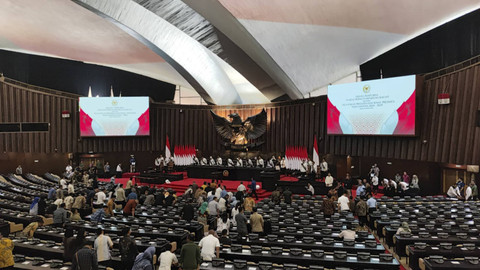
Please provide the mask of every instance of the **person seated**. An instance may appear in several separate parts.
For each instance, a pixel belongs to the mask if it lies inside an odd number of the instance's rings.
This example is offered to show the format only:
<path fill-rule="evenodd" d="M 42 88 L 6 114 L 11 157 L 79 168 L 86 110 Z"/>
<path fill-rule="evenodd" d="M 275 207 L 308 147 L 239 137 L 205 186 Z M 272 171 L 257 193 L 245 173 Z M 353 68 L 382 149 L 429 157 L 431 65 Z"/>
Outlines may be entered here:
<path fill-rule="evenodd" d="M 398 228 L 396 234 L 399 235 L 403 232 L 411 233 L 409 232 L 411 232 L 411 228 L 410 230 L 408 223 L 404 221 L 404 223 L 403 221 L 401 227 Z"/>
<path fill-rule="evenodd" d="M 223 245 L 230 245 L 232 244 L 232 240 L 228 237 L 228 233 L 227 229 L 223 229 L 221 233 L 221 238 L 220 236 L 219 240 L 222 246 Z"/>
<path fill-rule="evenodd" d="M 347 228 L 347 229 L 341 231 L 339 235 L 339 238 L 343 238 L 345 240 L 352 240 L 354 241 L 356 237 L 356 232 L 353 230 L 352 229 L 350 224 Z"/>
<path fill-rule="evenodd" d="M 71 221 L 81 221 L 82 219 L 78 209 L 76 208 L 72 208 L 72 214 L 70 218 Z"/>

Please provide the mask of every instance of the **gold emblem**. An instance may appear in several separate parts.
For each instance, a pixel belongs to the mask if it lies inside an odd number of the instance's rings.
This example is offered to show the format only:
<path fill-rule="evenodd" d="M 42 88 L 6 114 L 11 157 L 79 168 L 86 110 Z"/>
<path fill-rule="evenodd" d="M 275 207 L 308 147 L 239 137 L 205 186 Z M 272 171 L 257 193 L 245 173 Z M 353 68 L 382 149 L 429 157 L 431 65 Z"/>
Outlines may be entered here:
<path fill-rule="evenodd" d="M 112 103 L 113 106 L 115 106 L 119 103 L 115 100 L 113 100 Z"/>
<path fill-rule="evenodd" d="M 363 88 L 363 92 L 365 93 L 369 93 L 370 91 L 370 86 L 369 85 L 365 85 Z"/>

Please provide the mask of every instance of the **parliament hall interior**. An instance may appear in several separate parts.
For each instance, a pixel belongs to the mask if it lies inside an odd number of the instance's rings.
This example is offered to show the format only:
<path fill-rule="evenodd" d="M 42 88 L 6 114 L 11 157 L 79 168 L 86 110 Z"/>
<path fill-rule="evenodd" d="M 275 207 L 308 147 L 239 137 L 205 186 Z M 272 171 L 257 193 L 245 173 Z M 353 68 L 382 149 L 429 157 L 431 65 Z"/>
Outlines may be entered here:
<path fill-rule="evenodd" d="M 0 269 L 117 270 L 276 270 L 363 269 L 420 270 L 480 269 L 480 170 L 480 0 L 43 0 L 1 0 L 0 5 L 0 225 Z"/>

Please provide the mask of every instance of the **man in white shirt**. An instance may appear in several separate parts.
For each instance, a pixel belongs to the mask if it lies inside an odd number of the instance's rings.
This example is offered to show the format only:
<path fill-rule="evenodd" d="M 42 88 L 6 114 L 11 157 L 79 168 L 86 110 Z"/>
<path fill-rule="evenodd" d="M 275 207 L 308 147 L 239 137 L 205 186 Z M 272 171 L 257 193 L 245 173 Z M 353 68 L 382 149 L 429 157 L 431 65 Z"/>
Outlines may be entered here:
<path fill-rule="evenodd" d="M 166 251 L 162 252 L 160 255 L 158 260 L 159 266 L 158 270 L 171 270 L 171 266 L 173 265 L 177 265 L 178 264 L 178 260 L 175 254 L 173 253 L 172 252 L 172 246 L 171 244 L 167 244 L 166 247 Z"/>
<path fill-rule="evenodd" d="M 233 167 L 234 165 L 233 160 L 230 158 L 228 158 L 227 161 L 227 166 L 229 167 Z"/>
<path fill-rule="evenodd" d="M 199 161 L 198 157 L 194 156 L 193 161 L 194 165 L 200 165 L 200 161 Z"/>
<path fill-rule="evenodd" d="M 460 195 L 459 189 L 457 185 L 453 185 L 448 189 L 447 194 L 450 198 L 458 198 L 462 197 Z"/>
<path fill-rule="evenodd" d="M 66 190 L 67 188 L 67 182 L 63 177 L 60 181 L 60 185 L 62 189 Z"/>
<path fill-rule="evenodd" d="M 242 191 L 246 190 L 246 188 L 243 184 L 243 181 L 241 181 L 239 186 L 237 187 L 237 191 Z"/>
<path fill-rule="evenodd" d="M 71 165 L 70 164 L 66 166 L 66 173 L 69 174 L 71 173 L 73 169 Z"/>
<path fill-rule="evenodd" d="M 216 163 L 213 157 L 211 156 L 210 155 L 209 162 L 210 167 L 211 166 L 215 166 L 216 164 Z"/>
<path fill-rule="evenodd" d="M 307 188 L 307 189 L 311 194 L 313 196 L 315 192 L 314 188 L 309 182 Z"/>
<path fill-rule="evenodd" d="M 349 204 L 349 199 L 346 195 L 346 193 L 343 194 L 343 195 L 339 197 L 337 203 L 338 201 L 338 208 L 339 212 L 346 211 L 350 211 Z"/>
<path fill-rule="evenodd" d="M 220 156 L 217 158 L 216 165 L 219 166 L 223 166 L 223 161 L 221 157 Z"/>
<path fill-rule="evenodd" d="M 260 155 L 257 162 L 257 167 L 264 168 L 264 161 L 262 157 Z"/>
<path fill-rule="evenodd" d="M 466 188 L 465 193 L 465 201 L 469 201 L 467 200 L 471 199 L 472 193 L 472 189 L 470 185 L 469 184 Z"/>
<path fill-rule="evenodd" d="M 116 170 L 117 178 L 121 178 L 122 176 L 122 170 L 121 163 L 119 163 L 116 168 Z"/>
<path fill-rule="evenodd" d="M 304 160 L 301 162 L 300 171 L 303 175 L 306 171 L 308 166 L 308 162 L 305 160 Z"/>
<path fill-rule="evenodd" d="M 239 167 L 243 167 L 243 160 L 241 158 L 237 158 L 237 161 L 236 166 Z"/>
<path fill-rule="evenodd" d="M 110 254 L 110 250 L 113 246 L 113 243 L 110 237 L 105 235 L 103 229 L 99 228 L 97 230 L 97 235 L 98 235 L 94 242 L 94 247 L 96 251 L 97 255 L 97 259 L 99 264 L 107 266 L 110 266 L 111 255 Z"/>
<path fill-rule="evenodd" d="M 69 194 L 73 194 L 75 193 L 74 189 L 74 185 L 71 183 L 69 183 L 67 187 L 68 193 Z"/>
<path fill-rule="evenodd" d="M 94 195 L 97 197 L 97 198 L 96 202 L 94 203 L 98 205 L 102 205 L 104 204 L 106 199 L 106 195 L 103 191 L 103 189 L 99 191 Z"/>
<path fill-rule="evenodd" d="M 204 157 L 203 157 L 200 162 L 201 167 L 202 166 L 206 166 L 208 163 L 206 158 Z"/>
<path fill-rule="evenodd" d="M 227 206 L 227 201 L 229 197 L 229 195 L 226 195 L 226 196 L 219 199 L 218 204 L 218 208 L 220 212 L 225 212 L 227 209 L 226 204 Z"/>
<path fill-rule="evenodd" d="M 403 190 L 401 191 L 406 191 L 408 188 L 409 184 L 403 181 L 402 180 L 399 184 L 401 189 Z"/>
<path fill-rule="evenodd" d="M 345 240 L 355 240 L 356 236 L 356 232 L 353 230 L 349 229 L 344 230 L 343 229 L 339 235 L 339 238 L 343 238 Z"/>
<path fill-rule="evenodd" d="M 215 193 L 215 197 L 220 198 L 221 196 L 222 189 L 220 185 L 216 188 Z"/>
<path fill-rule="evenodd" d="M 329 172 L 325 179 L 325 183 L 326 187 L 330 187 L 328 188 L 332 187 L 333 183 L 333 179 L 334 180 L 330 173 Z"/>
<path fill-rule="evenodd" d="M 220 243 L 218 239 L 214 236 L 215 232 L 214 230 L 209 230 L 209 235 L 203 238 L 202 239 L 199 243 L 199 247 L 201 248 L 201 255 L 204 261 L 212 261 L 213 258 L 219 258 Z"/>
<path fill-rule="evenodd" d="M 325 159 L 322 159 L 322 162 L 320 164 L 321 176 L 324 177 L 327 175 L 328 169 L 328 164 Z"/>

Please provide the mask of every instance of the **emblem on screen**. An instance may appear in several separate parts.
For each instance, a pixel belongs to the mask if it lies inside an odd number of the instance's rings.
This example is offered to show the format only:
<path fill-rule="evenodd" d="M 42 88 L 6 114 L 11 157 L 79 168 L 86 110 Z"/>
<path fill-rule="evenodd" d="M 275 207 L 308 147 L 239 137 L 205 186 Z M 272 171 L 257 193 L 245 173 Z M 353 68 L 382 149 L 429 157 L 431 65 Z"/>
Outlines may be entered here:
<path fill-rule="evenodd" d="M 365 93 L 369 93 L 370 91 L 370 86 L 369 85 L 365 85 L 364 87 L 363 85 L 363 92 Z"/>
<path fill-rule="evenodd" d="M 113 99 L 112 104 L 114 106 L 118 105 L 118 103 L 115 99 L 114 101 Z"/>

